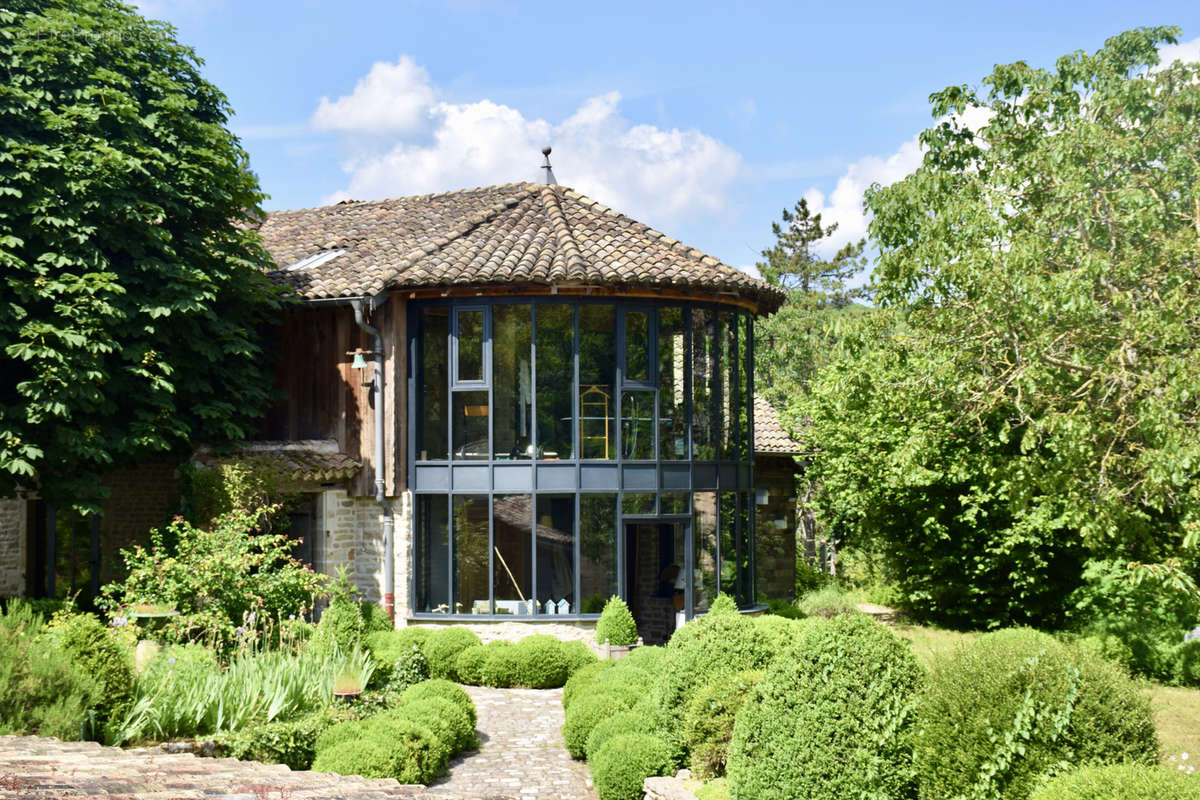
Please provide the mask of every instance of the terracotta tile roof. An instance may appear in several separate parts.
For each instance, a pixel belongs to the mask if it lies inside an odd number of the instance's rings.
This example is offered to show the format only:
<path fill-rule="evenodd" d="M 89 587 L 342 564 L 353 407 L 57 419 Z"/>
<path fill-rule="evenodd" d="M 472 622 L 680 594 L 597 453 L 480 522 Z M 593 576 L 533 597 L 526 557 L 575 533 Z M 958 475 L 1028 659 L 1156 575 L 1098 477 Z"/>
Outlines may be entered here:
<path fill-rule="evenodd" d="M 259 229 L 267 249 L 279 268 L 270 276 L 308 299 L 373 295 L 390 288 L 442 287 L 519 284 L 575 284 L 607 287 L 638 286 L 734 295 L 752 301 L 764 312 L 774 311 L 782 301 L 781 291 L 561 185 L 521 183 L 428 195 L 367 202 L 349 201 L 326 207 L 269 213 Z M 345 251 L 309 268 L 286 269 L 313 255 Z"/>
<path fill-rule="evenodd" d="M 796 455 L 806 452 L 804 446 L 792 438 L 784 429 L 774 408 L 763 397 L 756 395 L 754 399 L 754 449 L 756 453 L 766 453 Z"/>
<path fill-rule="evenodd" d="M 198 463 L 211 466 L 235 460 L 254 459 L 266 459 L 295 481 L 324 483 L 349 479 L 361 471 L 362 463 L 338 451 L 335 441 L 268 441 L 248 443 L 231 452 L 217 453 L 204 449 L 197 452 L 195 459 Z"/>

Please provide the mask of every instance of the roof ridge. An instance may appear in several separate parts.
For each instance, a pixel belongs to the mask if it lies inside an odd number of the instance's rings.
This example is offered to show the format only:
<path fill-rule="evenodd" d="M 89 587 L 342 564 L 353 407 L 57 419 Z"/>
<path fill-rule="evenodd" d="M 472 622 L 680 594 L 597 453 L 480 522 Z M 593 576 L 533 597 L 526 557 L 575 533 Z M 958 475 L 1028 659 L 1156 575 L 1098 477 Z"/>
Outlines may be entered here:
<path fill-rule="evenodd" d="M 542 184 L 541 195 L 548 216 L 554 229 L 556 241 L 562 250 L 566 263 L 566 276 L 568 280 L 576 280 L 586 277 L 587 266 L 562 207 L 558 192 L 554 184 Z"/>

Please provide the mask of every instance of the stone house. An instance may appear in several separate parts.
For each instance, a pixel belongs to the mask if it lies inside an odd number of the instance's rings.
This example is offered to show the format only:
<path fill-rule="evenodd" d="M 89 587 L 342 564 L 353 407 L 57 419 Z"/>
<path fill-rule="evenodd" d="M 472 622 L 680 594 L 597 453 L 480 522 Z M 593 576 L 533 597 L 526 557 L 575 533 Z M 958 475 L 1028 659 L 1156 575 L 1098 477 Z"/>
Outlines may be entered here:
<path fill-rule="evenodd" d="M 277 329 L 275 379 L 281 399 L 264 420 L 259 441 L 247 443 L 244 452 L 271 456 L 293 478 L 303 500 L 292 515 L 292 533 L 305 541 L 303 555 L 324 572 L 343 564 L 366 598 L 395 611 L 397 621 L 510 621 L 589 623 L 613 593 L 627 598 L 648 638 L 658 640 L 725 590 L 749 610 L 761 594 L 790 597 L 795 554 L 794 443 L 783 433 L 768 406 L 753 399 L 753 317 L 775 311 L 783 297 L 772 287 L 561 185 L 520 183 L 439 194 L 269 213 L 259 231 L 278 268 L 271 277 L 300 297 Z M 105 558 L 167 514 L 179 496 L 168 466 L 148 465 L 119 480 L 103 516 L 69 535 L 73 562 L 92 583 L 109 578 Z M 0 594 L 61 594 L 64 526 L 35 501 L 0 501 Z"/>

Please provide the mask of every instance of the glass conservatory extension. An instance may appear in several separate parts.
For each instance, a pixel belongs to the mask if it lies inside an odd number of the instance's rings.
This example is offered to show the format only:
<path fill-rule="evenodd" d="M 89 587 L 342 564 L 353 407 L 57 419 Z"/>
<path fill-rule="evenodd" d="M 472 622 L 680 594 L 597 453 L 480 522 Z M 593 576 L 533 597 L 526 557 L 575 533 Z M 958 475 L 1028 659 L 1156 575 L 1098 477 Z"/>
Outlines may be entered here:
<path fill-rule="evenodd" d="M 410 303 L 409 322 L 409 474 L 414 500 L 411 605 L 415 617 L 450 615 L 595 615 L 614 593 L 628 600 L 640 625 L 660 608 L 678 620 L 705 611 L 717 592 L 726 592 L 748 607 L 755 599 L 752 450 L 752 315 L 741 307 L 683 302 L 551 298 L 474 298 Z"/>

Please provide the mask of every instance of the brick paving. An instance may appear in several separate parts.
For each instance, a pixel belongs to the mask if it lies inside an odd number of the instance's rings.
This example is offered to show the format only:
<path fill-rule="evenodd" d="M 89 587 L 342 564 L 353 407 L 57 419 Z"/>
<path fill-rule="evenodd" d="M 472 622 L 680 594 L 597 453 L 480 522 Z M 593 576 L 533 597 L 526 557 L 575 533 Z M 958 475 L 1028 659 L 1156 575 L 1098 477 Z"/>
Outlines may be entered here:
<path fill-rule="evenodd" d="M 511 797 L 520 800 L 596 800 L 586 764 L 572 760 L 562 743 L 561 731 L 563 716 L 561 689 L 544 690 L 501 689 L 465 686 L 476 705 L 481 746 L 478 751 L 460 756 L 451 762 L 449 776 L 433 783 L 429 790 L 449 793 L 458 797 L 487 798 Z"/>
<path fill-rule="evenodd" d="M 561 742 L 561 690 L 505 690 L 465 687 L 476 703 L 481 747 L 450 762 L 450 773 L 430 787 L 401 785 L 391 779 L 367 780 L 359 777 L 291 770 L 287 766 L 168 753 L 155 750 L 123 750 L 90 742 L 62 742 L 49 738 L 0 736 L 0 800 L 83 800 L 88 797 L 121 800 L 341 800 L 595 800 L 586 765 L 572 761 Z"/>

